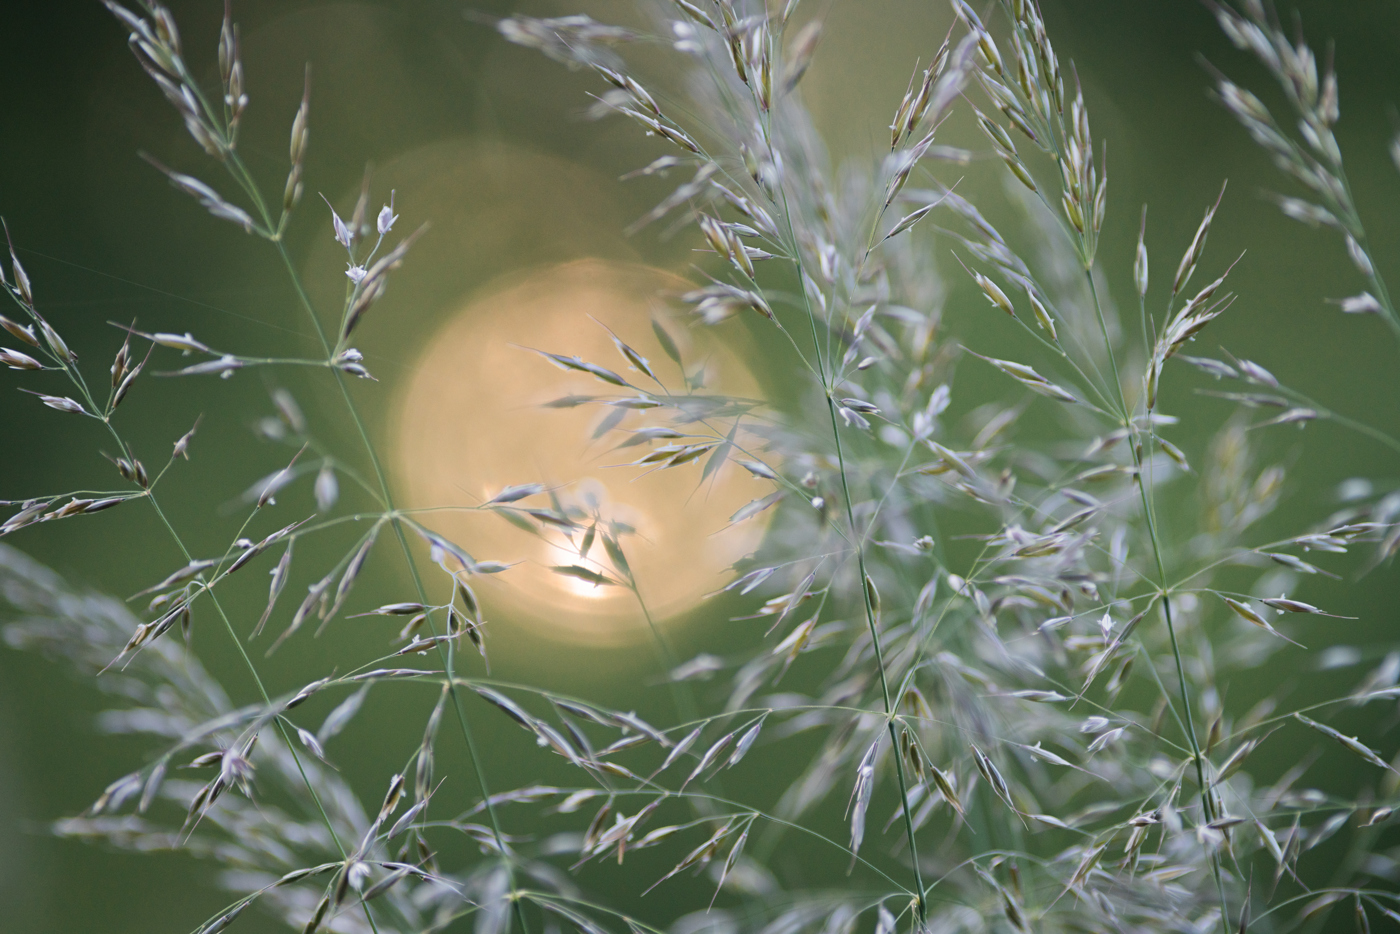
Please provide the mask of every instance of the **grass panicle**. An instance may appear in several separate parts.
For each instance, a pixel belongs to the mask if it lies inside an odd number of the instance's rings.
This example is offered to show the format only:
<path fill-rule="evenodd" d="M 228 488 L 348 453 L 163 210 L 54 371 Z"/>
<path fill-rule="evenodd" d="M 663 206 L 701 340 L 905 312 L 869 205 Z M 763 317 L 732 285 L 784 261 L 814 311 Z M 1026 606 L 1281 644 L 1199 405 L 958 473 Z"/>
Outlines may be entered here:
<path fill-rule="evenodd" d="M 103 729 L 147 736 L 156 752 L 54 831 L 137 851 L 177 848 L 219 864 L 233 899 L 197 930 L 222 931 L 253 906 L 302 931 L 661 931 L 585 888 L 585 864 L 631 861 L 661 893 L 687 872 L 707 879 L 706 900 L 657 908 L 674 934 L 908 932 L 1315 930 L 1329 914 L 1398 918 L 1396 861 L 1376 845 L 1400 792 L 1382 737 L 1354 735 L 1348 709 L 1400 697 L 1400 654 L 1388 651 L 1341 696 L 1297 707 L 1288 684 L 1246 703 L 1228 682 L 1245 669 L 1290 665 L 1343 614 L 1308 602 L 1319 576 L 1384 573 L 1400 545 L 1400 497 L 1359 481 L 1329 516 L 1288 497 L 1288 466 L 1273 437 L 1323 420 L 1399 453 L 1400 442 L 1291 388 L 1259 362 L 1201 349 L 1215 319 L 1237 315 L 1230 277 L 1238 256 L 1208 236 L 1230 201 L 1223 186 L 1189 241 L 1167 245 L 1147 228 L 1113 230 L 1106 155 L 1073 63 L 1059 59 L 1037 0 L 951 5 L 952 28 L 898 99 L 870 103 L 891 116 L 889 152 L 834 173 L 802 100 L 803 78 L 821 51 L 821 10 L 794 0 L 637 0 L 643 17 L 622 28 L 581 15 L 495 20 L 500 36 L 575 69 L 589 84 L 590 116 L 628 121 L 654 144 L 656 159 L 627 175 L 661 194 L 631 232 L 664 222 L 697 249 L 692 286 L 667 297 L 701 327 L 769 332 L 764 366 L 799 375 L 804 389 L 781 404 L 711 391 L 661 319 L 653 333 L 681 378 L 612 333 L 617 357 L 594 361 L 548 346 L 535 361 L 595 379 L 596 391 L 550 404 L 597 407 L 620 470 L 689 472 L 702 488 L 724 470 L 744 470 L 766 487 L 728 523 L 769 522 L 761 543 L 718 587 L 751 623 L 752 638 L 683 657 L 652 613 L 628 553 L 637 530 L 572 485 L 512 484 L 478 506 L 565 549 L 555 574 L 629 595 L 653 634 L 670 701 L 639 713 L 490 675 L 476 577 L 509 573 L 513 555 L 484 558 L 433 529 L 434 510 L 400 509 L 345 377 L 374 379 L 352 339 L 427 227 L 398 232 L 394 195 L 375 201 L 369 176 L 351 211 L 312 199 L 347 263 L 343 303 L 317 308 L 302 285 L 282 234 L 302 201 L 313 111 L 310 72 L 290 129 L 290 167 L 280 201 L 259 188 L 238 151 L 247 106 L 237 29 L 226 15 L 218 43 L 219 90 L 200 84 L 170 12 L 152 1 L 133 9 L 107 0 L 135 55 L 209 159 L 207 179 L 148 162 L 209 214 L 267 241 L 317 339 L 273 358 L 122 324 L 109 374 L 73 354 L 11 245 L 4 363 L 43 406 L 101 423 L 117 473 L 89 489 L 15 499 L 0 536 L 112 508 L 153 509 L 169 535 L 170 572 L 126 601 L 80 592 L 9 546 L 0 546 L 0 593 L 14 611 L 7 642 L 64 660 L 110 696 Z M 200 459 L 196 422 L 164 463 L 138 459 L 115 416 L 137 378 L 195 379 L 293 367 L 323 372 L 356 443 L 344 450 L 281 388 L 257 431 L 286 450 L 282 467 L 246 487 L 241 530 L 218 554 L 192 555 L 162 505 L 168 474 Z M 1276 77 L 1299 124 L 1287 129 L 1252 92 L 1213 72 L 1218 99 L 1312 200 L 1276 196 L 1285 215 L 1339 231 L 1366 289 L 1339 305 L 1400 325 L 1341 163 L 1336 73 L 1258 0 L 1209 6 L 1229 38 Z M 376 761 L 378 787 L 353 788 L 331 764 L 352 753 L 335 740 L 386 683 L 423 698 L 407 760 Z M 258 666 L 280 646 L 353 616 L 401 627 L 394 646 L 347 669 L 312 665 L 295 681 L 271 683 Z M 953 178 L 979 154 L 1003 182 L 1020 229 L 998 229 Z M 219 684 L 179 638 L 212 627 L 234 649 L 247 683 Z M 1350 798 L 1304 784 L 1319 755 L 1367 772 Z M 497 788 L 498 760 L 537 755 L 559 783 Z M 368 562 L 406 561 L 406 593 L 361 595 Z M 308 566 L 317 540 L 358 521 L 361 532 L 330 566 Z M 521 748 L 482 748 L 472 724 L 506 717 Z M 277 496 L 301 484 L 313 491 L 314 514 L 273 517 Z M 1178 401 L 1188 386 L 1230 403 L 1219 424 Z M 250 586 L 263 613 L 251 621 L 226 610 L 226 592 Z M 1137 234 L 1132 262 L 1108 267 L 1098 245 Z M 472 774 L 443 776 L 436 763 L 446 744 L 458 744 Z M 1268 772 L 1260 746 L 1297 748 L 1288 772 Z M 953 109 L 972 115 L 975 138 L 944 140 Z M 1345 841 L 1329 867 L 1304 856 L 1333 836 Z M 1333 645 L 1325 665 L 1360 664 L 1362 650 Z M 271 573 L 267 598 L 242 573 L 251 564 Z M 1135 296 L 1137 323 L 1113 298 Z"/>

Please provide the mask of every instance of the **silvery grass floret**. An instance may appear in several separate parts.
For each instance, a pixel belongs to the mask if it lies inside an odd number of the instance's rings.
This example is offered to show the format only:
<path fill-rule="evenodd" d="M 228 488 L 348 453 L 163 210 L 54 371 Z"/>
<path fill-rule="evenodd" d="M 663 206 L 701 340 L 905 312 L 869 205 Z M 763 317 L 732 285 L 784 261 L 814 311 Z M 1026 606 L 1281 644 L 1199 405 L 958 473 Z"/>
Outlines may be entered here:
<path fill-rule="evenodd" d="M 770 520 L 765 542 L 718 589 L 746 600 L 755 637 L 683 659 L 655 624 L 674 719 L 663 722 L 549 689 L 490 680 L 474 577 L 508 571 L 510 556 L 484 560 L 430 528 L 430 515 L 398 508 L 343 377 L 370 375 L 348 340 L 424 228 L 380 253 L 397 220 L 391 198 L 370 223 L 371 179 L 345 220 L 328 201 L 330 233 L 347 253 L 343 307 L 317 310 L 301 288 L 281 235 L 300 199 L 310 120 L 310 82 L 292 121 L 291 167 L 278 213 L 242 166 L 237 129 L 248 103 L 231 19 L 219 39 L 221 100 L 198 88 L 168 10 L 111 4 L 141 62 L 246 208 L 202 180 L 154 165 L 210 213 L 268 241 L 293 279 L 322 351 L 310 359 L 244 357 L 185 335 L 124 328 L 105 403 L 47 317 L 13 251 L 7 288 L 24 322 L 0 321 L 25 350 L 6 349 L 0 363 L 69 380 L 72 395 L 38 395 L 52 409 L 101 421 L 125 487 L 19 500 L 0 534 L 129 503 L 161 511 L 162 478 L 198 451 L 193 428 L 154 473 L 127 446 L 112 416 L 152 356 L 200 355 L 168 376 L 233 375 L 246 367 L 318 366 L 336 383 L 363 450 L 333 451 L 283 389 L 261 431 L 287 448 L 287 465 L 247 488 L 245 527 L 221 555 L 195 557 L 167 522 L 178 557 L 139 617 L 112 599 L 80 594 L 12 549 L 0 550 L 0 590 L 21 616 L 8 641 L 66 659 L 116 698 L 103 726 L 156 737 L 161 751 L 57 830 L 135 849 L 182 848 L 221 863 L 235 899 L 198 930 L 221 931 L 256 904 L 304 931 L 537 930 L 658 931 L 582 888 L 570 870 L 635 854 L 656 889 L 685 871 L 706 876 L 714 899 L 663 919 L 672 932 L 851 932 L 1295 930 L 1342 906 L 1364 924 L 1395 913 L 1396 863 L 1373 848 L 1397 801 L 1397 769 L 1374 745 L 1326 722 L 1343 708 L 1400 696 L 1400 655 L 1392 653 L 1343 697 L 1293 710 L 1283 690 L 1247 707 L 1226 696 L 1227 679 L 1325 637 L 1307 623 L 1335 615 L 1306 601 L 1310 577 L 1354 570 L 1341 555 L 1365 551 L 1364 571 L 1388 562 L 1400 545 L 1400 498 L 1362 496 L 1271 541 L 1259 529 L 1286 502 L 1286 466 L 1269 458 L 1269 431 L 1329 418 L 1399 452 L 1397 442 L 1286 387 L 1260 362 L 1186 352 L 1235 299 L 1226 285 L 1235 259 L 1207 246 L 1225 189 L 1154 280 L 1144 210 L 1131 269 L 1102 268 L 1109 170 L 1072 63 L 1061 63 L 1035 0 L 1004 0 L 984 14 L 953 0 L 954 26 L 890 112 L 890 151 L 859 170 L 833 172 L 802 103 L 802 80 L 820 46 L 821 23 L 798 1 L 638 0 L 651 32 L 576 17 L 500 19 L 500 35 L 596 77 L 590 115 L 626 118 L 655 141 L 659 155 L 631 177 L 679 179 L 633 230 L 667 221 L 698 250 L 693 287 L 672 297 L 707 328 L 746 319 L 779 335 L 771 365 L 803 373 L 805 394 L 788 408 L 709 392 L 661 320 L 653 333 L 681 379 L 614 335 L 617 360 L 587 361 L 561 348 L 540 348 L 544 362 L 597 379 L 598 392 L 552 403 L 607 409 L 602 425 L 639 470 L 692 470 L 701 485 L 731 463 L 772 485 L 729 521 Z M 1381 312 L 1395 318 L 1332 152 L 1337 88 L 1304 47 L 1285 43 L 1260 5 L 1216 12 L 1229 33 L 1293 86 L 1311 155 L 1223 78 L 1220 98 L 1325 204 L 1284 210 L 1339 225 Z M 476 507 L 569 545 L 579 556 L 555 573 L 629 593 L 652 621 L 626 550 L 634 530 L 568 489 L 518 483 Z M 328 747 L 382 681 L 411 685 L 436 701 L 408 761 L 375 762 L 385 781 L 363 799 L 323 763 L 345 754 Z M 277 620 L 265 652 L 348 614 L 401 621 L 398 647 L 349 671 L 310 670 L 296 683 L 266 686 L 246 645 Z M 572 781 L 492 790 L 493 757 L 474 742 L 473 720 L 503 715 Z M 1195 451 L 1158 391 L 1199 371 L 1222 382 L 1235 409 Z M 1004 233 L 944 173 L 989 146 L 1025 227 Z M 257 697 L 237 706 L 174 635 L 211 626 L 237 645 Z M 301 601 L 284 605 L 296 544 L 352 515 L 369 527 L 333 566 L 309 569 Z M 353 589 L 368 560 L 388 547 L 406 557 L 415 587 L 393 602 L 367 607 Z M 257 620 L 234 619 L 220 600 L 239 569 L 271 563 L 267 607 Z M 1349 799 L 1298 784 L 1319 753 L 1368 769 L 1366 791 Z M 319 511 L 289 523 L 267 515 L 279 492 L 309 482 Z M 1256 769 L 1256 749 L 1267 742 L 1317 746 L 1281 776 Z M 436 751 L 448 740 L 465 745 L 474 773 L 468 784 L 436 776 Z M 666 47 L 675 67 L 655 81 L 626 63 L 631 44 Z M 726 797 L 717 776 L 732 769 L 764 775 L 768 796 Z M 959 387 L 960 364 L 998 373 L 1005 391 L 982 399 Z M 1335 875 L 1301 857 L 1340 832 L 1348 847 Z M 962 317 L 990 310 L 1006 337 L 956 338 Z M 952 108 L 970 109 L 980 138 L 941 142 Z M 469 839 L 482 855 L 450 866 L 438 855 L 452 839 Z M 808 888 L 810 867 L 834 856 L 844 878 Z M 982 299 L 953 300 L 944 275 L 966 276 Z M 316 695 L 337 703 L 317 727 L 300 706 Z M 1118 282 L 1130 286 L 1137 322 L 1110 298 Z M 352 513 L 339 502 L 342 480 L 371 506 Z M 811 736 L 811 757 L 791 753 L 793 736 Z M 798 839 L 796 867 L 772 855 Z"/>

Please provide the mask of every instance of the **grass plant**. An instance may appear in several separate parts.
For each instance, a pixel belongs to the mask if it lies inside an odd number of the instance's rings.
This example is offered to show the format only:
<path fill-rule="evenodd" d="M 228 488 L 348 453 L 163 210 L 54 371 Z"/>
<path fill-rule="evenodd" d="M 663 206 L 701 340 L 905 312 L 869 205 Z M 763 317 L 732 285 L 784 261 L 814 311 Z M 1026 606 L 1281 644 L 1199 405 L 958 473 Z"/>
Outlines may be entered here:
<path fill-rule="evenodd" d="M 180 192 L 262 240 L 290 280 L 318 343 L 309 356 L 249 357 L 186 335 L 123 327 L 108 374 L 74 357 L 12 248 L 5 362 L 38 403 L 101 427 L 119 480 L 16 500 L 0 535 L 113 508 L 154 510 L 167 533 L 173 568 L 137 605 L 79 591 L 12 548 L 0 545 L 0 592 L 16 612 L 7 641 L 66 660 L 112 698 L 106 728 L 153 737 L 159 751 L 111 783 L 86 813 L 57 822 L 55 831 L 133 850 L 178 848 L 221 865 L 232 900 L 197 929 L 212 934 L 255 907 L 302 931 L 757 932 L 1310 931 L 1346 913 L 1361 927 L 1400 920 L 1397 862 L 1378 844 L 1400 796 L 1399 771 L 1377 738 L 1350 736 L 1351 710 L 1400 698 L 1400 654 L 1385 647 L 1343 695 L 1298 706 L 1287 683 L 1257 698 L 1229 692 L 1232 676 L 1288 667 L 1334 615 L 1306 601 L 1320 575 L 1387 574 L 1400 541 L 1400 496 L 1363 484 L 1330 515 L 1292 499 L 1275 435 L 1325 420 L 1398 452 L 1400 442 L 1282 384 L 1259 362 L 1203 352 L 1214 319 L 1236 313 L 1229 280 L 1237 255 L 1207 240 L 1231 193 L 1223 187 L 1189 242 L 1149 246 L 1148 211 L 1135 231 L 1108 229 L 1108 165 L 1072 64 L 1060 62 L 1036 0 L 1000 0 L 981 13 L 954 0 L 955 25 L 900 100 L 870 104 L 891 114 L 888 154 L 834 172 L 802 101 L 802 80 L 820 46 L 822 20 L 800 0 L 637 0 L 640 26 L 608 26 L 585 16 L 499 19 L 500 36 L 596 77 L 591 114 L 634 122 L 661 154 L 632 176 L 671 179 L 669 192 L 633 229 L 692 239 L 700 251 L 690 291 L 671 297 L 703 328 L 753 323 L 772 334 L 765 365 L 802 374 L 804 392 L 783 406 L 711 393 L 660 320 L 655 352 L 616 340 L 617 358 L 591 361 L 546 347 L 549 363 L 596 377 L 598 392 L 558 403 L 594 407 L 637 470 L 748 471 L 772 486 L 729 522 L 770 521 L 762 546 L 716 586 L 752 620 L 753 638 L 683 658 L 651 614 L 627 556 L 636 531 L 566 486 L 510 485 L 480 507 L 571 550 L 555 573 L 630 593 L 653 630 L 670 694 L 649 719 L 541 685 L 492 679 L 475 579 L 509 571 L 509 554 L 483 560 L 433 529 L 433 512 L 400 508 L 347 381 L 372 378 L 353 339 L 425 227 L 403 236 L 391 196 L 376 213 L 369 179 L 348 218 L 302 193 L 312 118 L 310 78 L 291 125 L 288 178 L 279 194 L 261 189 L 239 154 L 238 126 L 247 106 L 237 30 L 227 15 L 218 44 L 219 87 L 203 87 L 166 8 L 104 1 L 128 34 L 132 51 L 209 157 L 209 182 L 150 161 Z M 156 469 L 125 441 L 123 401 L 138 378 L 198 379 L 287 366 L 323 369 L 359 448 L 332 450 L 286 392 L 274 393 L 287 466 L 255 484 L 241 532 L 217 556 L 194 555 L 163 508 L 166 475 L 199 455 L 196 423 Z M 1400 340 L 1400 320 L 1341 163 L 1336 75 L 1259 0 L 1211 8 L 1227 35 L 1276 77 L 1299 122 L 1293 133 L 1251 92 L 1217 74 L 1218 99 L 1308 196 L 1277 195 L 1285 215 L 1338 231 L 1363 282 L 1337 313 L 1378 315 Z M 357 790 L 333 769 L 333 739 L 388 682 L 436 699 L 409 758 L 378 762 L 382 787 Z M 349 670 L 315 668 L 293 683 L 269 683 L 262 656 L 350 614 L 402 622 L 398 646 Z M 325 209 L 348 270 L 341 307 L 315 307 L 283 238 L 292 211 Z M 708 902 L 677 899 L 648 921 L 591 889 L 585 863 L 640 865 L 658 893 L 685 872 L 706 878 Z M 974 154 L 999 162 L 1022 230 L 999 231 L 956 184 Z M 195 627 L 235 645 L 247 684 L 219 684 L 181 640 Z M 1194 450 L 1201 413 L 1164 411 L 1164 384 L 1192 385 L 1233 405 Z M 332 567 L 303 568 L 297 543 L 354 522 L 365 531 Z M 404 593 L 371 607 L 354 590 L 369 559 L 405 563 Z M 498 759 L 548 757 L 570 780 L 498 788 Z M 272 572 L 266 611 L 252 620 L 226 610 L 225 592 L 248 584 L 250 564 Z M 1308 787 L 1309 769 L 1337 757 L 1356 766 L 1359 791 Z M 482 748 L 474 725 L 504 715 L 521 729 L 520 749 Z M 312 484 L 319 509 L 310 517 L 276 515 L 274 497 L 294 484 Z M 1137 237 L 1132 268 L 1105 268 L 1098 247 L 1104 237 Z M 944 143 L 944 120 L 956 107 L 971 113 L 981 136 Z M 445 743 L 465 752 L 472 774 L 443 779 L 434 766 Z M 1258 766 L 1263 745 L 1294 749 L 1288 769 Z M 725 793 L 729 776 L 760 776 L 763 793 Z M 959 337 L 965 319 L 991 315 L 1001 327 Z M 302 715 L 311 698 L 335 700 L 319 726 Z M 367 507 L 341 505 L 341 482 Z M 667 60 L 658 74 L 628 62 Z"/>

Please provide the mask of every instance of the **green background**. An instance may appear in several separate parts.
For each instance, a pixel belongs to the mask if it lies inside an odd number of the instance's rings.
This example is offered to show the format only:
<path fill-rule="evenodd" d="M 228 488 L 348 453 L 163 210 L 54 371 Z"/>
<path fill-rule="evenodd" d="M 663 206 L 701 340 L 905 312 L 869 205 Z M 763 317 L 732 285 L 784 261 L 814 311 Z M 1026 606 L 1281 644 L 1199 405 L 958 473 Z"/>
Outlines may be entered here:
<path fill-rule="evenodd" d="M 598 82 L 508 44 L 449 2 L 237 2 L 251 102 L 242 149 L 269 190 L 280 190 L 304 61 L 314 66 L 308 191 L 349 203 L 367 161 L 386 167 L 377 184 L 397 187 L 402 223 L 435 222 L 436 264 L 408 264 L 398 275 L 418 280 L 412 303 L 391 293 L 359 339 L 381 384 L 352 387 L 381 435 L 395 381 L 407 373 L 419 345 L 460 297 L 508 271 L 589 255 L 679 266 L 689 245 L 622 238 L 621 229 L 667 191 L 663 183 L 620 185 L 615 177 L 662 152 L 621 122 L 587 123 L 577 116 Z M 216 178 L 125 47 L 123 32 L 96 2 L 5 3 L 0 43 L 0 205 L 45 311 L 90 367 L 105 366 L 119 339 L 104 322 L 138 317 L 149 329 L 192 330 L 207 343 L 255 351 L 309 338 L 268 247 L 206 217 L 135 156 L 144 149 L 177 168 Z M 1110 209 L 1100 254 L 1113 290 L 1126 297 L 1140 204 L 1148 203 L 1155 275 L 1167 276 L 1223 178 L 1232 184 L 1210 239 L 1215 262 L 1248 249 L 1231 281 L 1243 298 L 1212 327 L 1211 340 L 1262 363 L 1287 383 L 1392 433 L 1400 429 L 1395 348 L 1379 319 L 1344 318 L 1322 300 L 1361 291 L 1338 237 L 1283 220 L 1261 191 L 1288 187 L 1228 115 L 1210 100 L 1203 56 L 1258 92 L 1273 86 L 1225 41 L 1195 0 L 1045 2 L 1053 40 L 1083 79 L 1097 140 L 1110 140 Z M 110 780 L 142 761 L 142 745 L 93 731 L 98 692 L 39 659 L 0 648 L 0 930 L 20 932 L 148 932 L 189 930 L 225 901 L 207 869 L 179 855 L 131 856 L 45 836 L 45 822 L 84 809 Z M 269 411 L 265 381 L 253 373 L 232 379 L 141 385 L 125 407 L 125 428 L 141 450 L 160 450 L 205 412 L 192 463 L 178 468 L 164 497 L 198 553 L 223 547 L 239 518 L 222 507 L 286 457 L 280 449 L 251 441 L 250 423 Z M 941 3 L 886 0 L 807 1 L 829 11 L 826 36 L 803 92 L 837 159 L 864 159 L 876 150 L 916 58 L 931 56 L 951 17 Z M 1299 4 L 1315 48 L 1335 38 L 1343 108 L 1337 135 L 1382 270 L 1400 269 L 1400 178 L 1386 156 L 1390 106 L 1400 98 L 1400 4 L 1376 1 Z M 6 540 L 85 586 L 122 595 L 165 575 L 177 557 L 147 511 L 128 506 L 100 516 L 27 530 Z M 0 498 L 87 485 L 108 473 L 97 431 L 45 409 L 15 391 L 20 375 L 0 372 Z M 509 631 L 494 632 L 495 672 L 644 712 L 655 703 L 652 650 L 580 649 Z M 1337 481 L 1349 476 L 1395 478 L 1393 454 L 1322 424 L 1271 441 L 1277 456 L 1299 456 L 1288 483 L 1303 515 L 1323 515 Z M 1300 597 L 1364 620 L 1319 630 L 1312 647 L 1343 640 L 1382 650 L 1394 642 L 1395 575 L 1386 566 L 1362 581 L 1319 585 Z M 348 774 L 373 799 L 380 777 L 357 752 L 387 742 L 411 750 L 429 699 L 390 700 L 386 690 L 339 743 Z M 292 253 L 323 290 L 338 277 L 323 209 L 309 196 L 289 232 Z M 638 902 L 639 881 L 660 873 L 634 864 L 624 873 L 588 869 L 583 879 L 661 921 L 703 885 Z M 212 75 L 221 3 L 173 2 L 190 58 Z M 297 684 L 306 666 L 354 656 L 358 644 L 302 644 L 278 655 L 264 669 L 273 684 Z M 677 633 L 684 652 L 753 636 L 726 620 L 738 604 L 707 607 Z M 982 300 L 945 268 L 954 291 L 947 312 L 957 333 L 990 340 L 996 335 Z M 241 698 L 249 688 L 212 630 L 195 633 L 202 660 Z M 555 15 L 579 8 L 566 3 L 476 1 L 478 12 Z M 539 758 L 516 757 L 495 771 L 496 787 L 543 778 Z M 291 381 L 314 424 L 337 402 L 309 381 Z M 1214 401 L 1180 395 L 1174 410 L 1216 425 L 1226 410 Z M 503 749 L 519 740 L 503 717 L 479 717 L 484 745 Z M 999 195 L 992 173 L 975 165 L 965 184 L 986 203 Z M 385 560 L 368 585 L 392 600 L 403 581 Z M 955 116 L 940 141 L 981 148 L 967 121 Z M 470 165 L 505 166 L 497 177 L 451 176 L 454 153 Z M 586 4 L 600 20 L 627 17 L 628 2 Z M 276 930 L 268 919 L 249 914 L 239 930 Z M 466 776 L 466 764 L 447 753 L 441 773 Z M 1291 678 L 1308 679 L 1306 659 L 1290 654 Z M 355 450 L 327 418 L 331 442 Z M 772 389 L 788 378 L 765 368 Z"/>

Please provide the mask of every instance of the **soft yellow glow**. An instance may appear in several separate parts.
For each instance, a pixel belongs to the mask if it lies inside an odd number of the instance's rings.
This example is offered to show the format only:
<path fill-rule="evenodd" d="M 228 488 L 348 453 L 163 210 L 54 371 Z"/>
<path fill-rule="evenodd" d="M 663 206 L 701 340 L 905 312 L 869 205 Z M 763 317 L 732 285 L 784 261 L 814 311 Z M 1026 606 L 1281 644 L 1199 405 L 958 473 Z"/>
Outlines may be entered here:
<path fill-rule="evenodd" d="M 598 423 L 613 409 L 602 407 L 546 408 L 542 404 L 565 396 L 621 393 L 588 375 L 562 371 L 528 348 L 578 356 L 617 371 L 643 387 L 650 380 L 627 366 L 600 321 L 649 359 L 655 371 L 675 391 L 684 385 L 679 370 L 660 350 L 650 324 L 653 315 L 665 315 L 657 295 L 685 284 L 654 269 L 593 261 L 582 261 L 535 271 L 473 300 L 433 336 L 402 392 L 398 405 L 397 472 L 409 507 L 478 505 L 508 485 L 537 482 L 552 488 L 567 503 L 595 502 L 601 515 L 637 529 L 621 542 L 649 607 L 658 620 L 682 612 L 725 581 L 723 570 L 756 545 L 762 518 L 726 530 L 728 516 L 769 489 L 738 466 L 728 465 L 700 486 L 703 460 L 661 472 L 623 465 L 651 450 L 649 445 L 612 450 L 630 435 L 618 430 L 593 439 Z M 601 586 L 552 572 L 550 566 L 576 564 L 611 575 L 615 572 L 599 541 L 582 560 L 560 532 L 536 537 L 489 513 L 440 510 L 424 517 L 427 524 L 481 558 L 522 563 L 499 575 L 476 579 L 494 625 L 523 623 L 568 640 L 622 642 L 648 637 L 648 628 L 633 595 L 624 588 Z M 690 331 L 679 321 L 667 321 L 691 371 L 704 364 L 708 391 L 755 398 L 756 382 L 736 356 L 706 332 Z M 650 412 L 629 412 L 620 429 L 666 423 Z M 521 505 L 549 506 L 547 495 Z"/>

